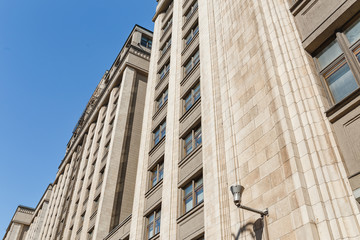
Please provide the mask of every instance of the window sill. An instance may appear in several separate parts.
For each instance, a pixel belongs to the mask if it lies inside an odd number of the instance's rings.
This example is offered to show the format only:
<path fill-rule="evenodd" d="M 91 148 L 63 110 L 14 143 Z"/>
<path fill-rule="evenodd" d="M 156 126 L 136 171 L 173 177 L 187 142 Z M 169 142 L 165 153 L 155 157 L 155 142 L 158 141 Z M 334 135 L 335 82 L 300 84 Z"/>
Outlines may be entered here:
<path fill-rule="evenodd" d="M 330 108 L 325 112 L 326 116 L 327 117 L 328 117 L 330 122 L 333 123 L 335 122 L 348 113 L 360 105 L 360 88 L 358 88 L 349 95 L 339 102 Z"/>
<path fill-rule="evenodd" d="M 188 74 L 186 74 L 182 81 L 181 80 L 180 85 L 184 85 L 184 84 L 187 80 L 188 79 L 189 79 L 192 74 L 196 71 L 200 64 L 200 60 L 190 71 Z"/>
<path fill-rule="evenodd" d="M 151 150 L 149 151 L 149 155 L 153 155 L 151 154 L 153 153 L 165 142 L 166 136 L 164 136 L 157 144 L 153 146 Z"/>
<path fill-rule="evenodd" d="M 204 201 L 200 203 L 187 212 L 185 213 L 177 219 L 177 222 L 178 224 L 182 222 L 190 217 L 195 213 L 199 211 L 199 210 L 203 208 L 204 204 Z"/>
<path fill-rule="evenodd" d="M 184 30 L 188 24 L 192 19 L 194 15 L 198 12 L 198 6 L 196 9 L 184 23 L 183 27 L 182 25 L 182 30 Z"/>
<path fill-rule="evenodd" d="M 198 38 L 199 34 L 199 32 L 197 32 L 193 37 L 191 41 L 190 40 L 189 44 L 186 45 L 186 41 L 185 43 L 185 47 L 182 52 L 181 55 L 183 56 L 185 53 L 190 47 L 194 41 Z"/>
<path fill-rule="evenodd" d="M 199 99 L 197 99 L 195 103 L 183 114 L 179 120 L 180 123 L 184 121 L 183 120 L 189 116 L 193 111 L 201 102 L 201 97 L 200 95 Z"/>
<path fill-rule="evenodd" d="M 160 78 L 159 81 L 156 85 L 155 88 L 156 91 L 162 83 L 164 81 L 166 80 L 164 79 L 167 79 L 169 75 L 170 69 L 164 76 L 161 80 Z"/>
<path fill-rule="evenodd" d="M 150 238 L 147 239 L 150 240 L 160 239 L 160 232 L 156 234 L 152 237 Z"/>
<path fill-rule="evenodd" d="M 167 54 L 170 50 L 171 48 L 171 44 L 166 50 L 164 53 L 162 53 L 157 63 L 158 65 L 162 60 Z"/>
<path fill-rule="evenodd" d="M 162 179 L 159 181 L 145 193 L 145 198 L 146 198 L 154 192 L 158 190 L 162 185 L 163 181 L 163 179 Z"/>
<path fill-rule="evenodd" d="M 184 164 L 190 159 L 198 152 L 200 151 L 201 148 L 202 150 L 202 144 L 199 145 L 187 155 L 179 161 L 178 166 L 180 167 Z"/>
<path fill-rule="evenodd" d="M 164 38 L 170 30 L 171 29 L 173 24 L 171 23 L 166 30 L 167 31 L 164 31 L 160 39 L 160 42 L 162 42 Z"/>
<path fill-rule="evenodd" d="M 167 100 L 155 113 L 152 118 L 153 121 L 161 112 L 167 105 L 167 101 L 168 102 Z"/>

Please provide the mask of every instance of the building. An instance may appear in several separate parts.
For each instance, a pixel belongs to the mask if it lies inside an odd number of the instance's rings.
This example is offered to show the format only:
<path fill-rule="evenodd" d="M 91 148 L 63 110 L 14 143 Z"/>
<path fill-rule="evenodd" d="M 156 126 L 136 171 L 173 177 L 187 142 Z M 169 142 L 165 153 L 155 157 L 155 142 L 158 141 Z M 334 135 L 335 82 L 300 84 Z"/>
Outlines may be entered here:
<path fill-rule="evenodd" d="M 51 186 L 51 197 L 47 192 L 36 209 L 37 210 L 19 207 L 12 221 L 10 233 L 15 232 L 15 227 L 22 231 L 21 236 L 15 237 L 10 234 L 8 239 L 87 239 L 91 237 L 102 239 L 116 226 L 131 219 L 133 196 L 136 173 L 145 98 L 151 47 L 152 32 L 136 25 L 124 45 L 110 69 L 105 73 L 90 99 L 79 121 L 67 146 L 66 154 L 60 165 L 55 179 Z M 31 213 L 21 227 L 16 225 L 17 215 L 25 211 Z M 31 225 L 29 234 L 24 234 Z"/>
<path fill-rule="evenodd" d="M 129 37 L 130 51 L 122 51 L 112 67 L 103 77 L 75 131 L 54 183 L 47 213 L 41 232 L 41 239 L 194 239 L 360 239 L 360 215 L 359 211 L 360 191 L 360 106 L 360 2 L 355 0 L 250 0 L 246 1 L 188 0 L 177 1 L 159 0 L 153 20 L 155 25 L 153 34 L 137 26 Z M 256 213 L 237 208 L 229 187 L 237 184 L 244 186 L 241 205 L 261 210 L 268 209 L 269 215 L 262 217 Z M 134 72 L 140 73 L 142 85 L 135 88 L 143 94 L 126 91 L 137 81 Z M 132 117 L 127 110 L 135 96 L 142 97 L 133 101 L 141 105 Z M 122 68 L 133 57 L 122 58 L 129 54 L 139 60 Z M 107 134 L 108 128 L 112 129 L 110 146 Z M 114 100 L 119 96 L 117 108 L 113 111 Z M 148 47 L 152 38 L 151 58 Z M 115 110 L 114 124 L 110 119 Z"/>
<path fill-rule="evenodd" d="M 5 240 L 18 239 L 24 239 L 26 236 L 28 232 L 35 209 L 29 207 L 23 206 L 18 206 L 18 207 L 15 212 L 7 229 L 5 235 L 3 239 Z"/>
<path fill-rule="evenodd" d="M 297 1 L 253 0 L 247 1 L 188 0 L 182 1 L 160 0 L 153 19 L 155 23 L 145 111 L 144 115 L 153 117 L 144 120 L 141 143 L 130 239 L 256 239 L 314 239 L 360 239 L 358 202 L 360 157 L 359 56 L 360 23 L 358 15 L 360 2 L 343 0 Z M 264 223 L 258 214 L 236 208 L 229 187 L 236 184 L 244 185 L 242 204 L 262 210 L 268 207 L 269 215 Z"/>

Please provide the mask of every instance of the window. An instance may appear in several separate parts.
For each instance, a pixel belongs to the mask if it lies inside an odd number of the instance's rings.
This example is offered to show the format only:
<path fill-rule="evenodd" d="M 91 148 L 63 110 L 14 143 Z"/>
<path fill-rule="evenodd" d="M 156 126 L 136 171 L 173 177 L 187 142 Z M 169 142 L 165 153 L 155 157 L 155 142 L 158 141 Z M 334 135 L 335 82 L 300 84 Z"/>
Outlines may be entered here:
<path fill-rule="evenodd" d="M 156 101 L 156 111 L 160 109 L 167 101 L 168 97 L 168 89 L 166 89 L 160 96 Z"/>
<path fill-rule="evenodd" d="M 186 13 L 185 16 L 185 22 L 186 22 L 190 19 L 192 15 L 198 8 L 198 2 L 196 1 L 189 9 Z"/>
<path fill-rule="evenodd" d="M 170 48 L 171 44 L 171 36 L 166 42 L 160 51 L 161 52 L 161 56 L 165 54 L 168 49 Z"/>
<path fill-rule="evenodd" d="M 157 183 L 163 179 L 163 174 L 164 166 L 163 162 L 159 163 L 151 170 L 151 182 L 150 187 L 154 187 Z"/>
<path fill-rule="evenodd" d="M 185 156 L 192 152 L 192 151 L 200 145 L 201 145 L 202 141 L 201 126 L 199 126 L 191 131 L 183 140 L 184 140 L 184 150 Z"/>
<path fill-rule="evenodd" d="M 186 35 L 185 40 L 185 44 L 186 46 L 190 44 L 192 40 L 196 35 L 199 31 L 199 27 L 197 23 L 196 26 L 192 28 L 188 34 Z"/>
<path fill-rule="evenodd" d="M 157 145 L 164 136 L 165 138 L 166 132 L 166 121 L 163 122 L 163 123 L 159 125 L 160 126 L 156 128 L 153 134 L 154 136 L 154 145 Z"/>
<path fill-rule="evenodd" d="M 164 79 L 167 73 L 169 72 L 170 68 L 170 62 L 166 64 L 165 64 L 161 70 L 159 74 L 160 74 L 160 80 Z"/>
<path fill-rule="evenodd" d="M 151 49 L 152 45 L 152 41 L 148 38 L 144 36 L 142 36 L 141 39 L 141 45 L 150 49 Z"/>
<path fill-rule="evenodd" d="M 169 20 L 163 28 L 163 33 L 164 33 L 169 29 L 172 24 L 172 15 Z"/>
<path fill-rule="evenodd" d="M 197 50 L 192 56 L 189 61 L 185 64 L 184 69 L 185 67 L 184 71 L 185 69 L 185 75 L 188 75 L 190 72 L 196 65 L 199 61 L 200 59 L 199 54 L 199 50 Z"/>
<path fill-rule="evenodd" d="M 203 202 L 204 198 L 203 193 L 203 180 L 201 176 L 200 178 L 193 180 L 183 188 L 183 199 L 184 213 L 188 212 L 189 211 L 199 204 Z"/>
<path fill-rule="evenodd" d="M 184 102 L 184 112 L 188 111 L 191 107 L 200 97 L 200 83 L 198 83 L 195 87 L 191 89 L 189 93 L 183 98 Z"/>
<path fill-rule="evenodd" d="M 147 228 L 147 236 L 149 240 L 151 238 L 160 232 L 160 226 L 161 214 L 161 210 L 156 210 L 158 211 L 154 211 L 151 215 L 150 214 L 147 218 L 148 223 Z"/>
<path fill-rule="evenodd" d="M 354 71 L 359 72 L 360 68 L 359 64 L 360 58 L 360 19 L 359 19 L 342 33 L 337 33 L 336 38 L 319 53 L 315 57 L 318 67 L 323 78 L 333 104 L 335 104 L 339 102 L 349 95 L 354 91 L 359 88 L 359 79 L 355 79 Z M 352 62 L 354 67 L 350 67 L 349 61 Z"/>

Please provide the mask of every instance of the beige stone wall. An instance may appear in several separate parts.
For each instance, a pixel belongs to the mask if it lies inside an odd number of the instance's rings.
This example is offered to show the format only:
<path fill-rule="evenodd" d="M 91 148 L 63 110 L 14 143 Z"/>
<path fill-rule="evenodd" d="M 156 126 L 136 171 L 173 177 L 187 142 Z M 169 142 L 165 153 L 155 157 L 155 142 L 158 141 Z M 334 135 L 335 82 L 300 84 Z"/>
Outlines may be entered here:
<path fill-rule="evenodd" d="M 268 0 L 260 1 L 213 1 L 199 0 L 200 21 L 201 63 L 202 81 L 208 81 L 201 86 L 203 103 L 202 108 L 204 169 L 205 209 L 205 229 L 207 239 L 231 239 L 233 233 L 236 237 L 240 228 L 260 217 L 250 212 L 236 209 L 229 188 L 233 184 L 242 184 L 246 188 L 243 197 L 243 204 L 260 209 L 269 208 L 269 215 L 264 233 L 265 237 L 271 239 L 339 239 L 350 238 L 355 239 L 359 237 L 359 212 L 351 191 L 331 127 L 324 114 L 326 102 L 319 78 L 314 69 L 312 60 L 303 49 L 293 18 L 285 1 Z M 251 238 L 251 224 L 249 230 L 241 233 L 241 239 Z"/>

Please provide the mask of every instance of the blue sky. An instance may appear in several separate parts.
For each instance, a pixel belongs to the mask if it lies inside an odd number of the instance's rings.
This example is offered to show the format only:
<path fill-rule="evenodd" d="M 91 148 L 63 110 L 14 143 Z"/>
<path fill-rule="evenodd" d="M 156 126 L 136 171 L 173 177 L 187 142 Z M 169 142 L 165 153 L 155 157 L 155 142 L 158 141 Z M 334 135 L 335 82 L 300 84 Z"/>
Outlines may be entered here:
<path fill-rule="evenodd" d="M 138 24 L 153 31 L 153 24 L 151 20 L 156 8 L 156 0 L 123 1 L 119 0 L 0 0 L 0 146 L 0 238 L 2 238 L 17 206 L 22 205 L 35 207 L 49 183 L 54 180 L 59 164 L 64 156 L 67 143 L 71 136 L 71 132 L 96 86 L 106 70 L 111 66 L 132 28 Z"/>

